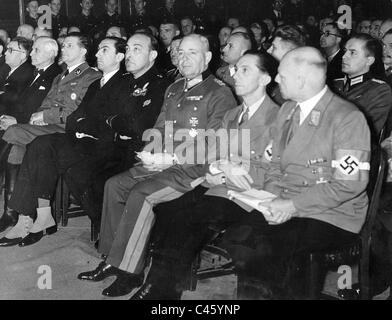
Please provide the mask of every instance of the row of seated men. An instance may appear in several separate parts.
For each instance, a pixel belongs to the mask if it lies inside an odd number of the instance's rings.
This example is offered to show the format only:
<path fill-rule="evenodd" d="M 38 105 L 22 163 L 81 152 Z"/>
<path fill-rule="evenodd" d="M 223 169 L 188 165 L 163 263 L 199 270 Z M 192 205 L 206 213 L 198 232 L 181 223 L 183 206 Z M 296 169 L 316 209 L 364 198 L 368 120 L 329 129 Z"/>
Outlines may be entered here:
<path fill-rule="evenodd" d="M 110 275 L 117 275 L 116 281 L 102 293 L 108 296 L 125 295 L 142 284 L 148 240 L 155 220 L 153 209 L 155 205 L 177 199 L 183 195 L 197 199 L 190 210 L 189 201 L 183 198 L 173 205 L 177 208 L 157 217 L 156 230 L 164 235 L 157 242 L 149 277 L 133 298 L 179 298 L 185 270 L 203 243 L 208 226 L 213 220 L 222 229 L 242 221 L 258 227 L 253 231 L 271 248 L 261 253 L 273 252 L 275 269 L 284 272 L 287 258 L 304 251 L 334 246 L 350 239 L 361 230 L 366 214 L 367 202 L 365 191 L 368 180 L 371 132 L 375 137 L 385 124 L 392 101 L 391 90 L 385 82 L 373 78 L 372 66 L 382 58 L 377 40 L 362 34 L 352 36 L 347 42 L 343 70 L 347 75 L 342 95 L 362 87 L 352 100 L 357 106 L 335 95 L 326 85 L 326 61 L 319 51 L 293 39 L 291 28 L 288 37 L 286 26 L 276 33 L 271 53 L 280 60 L 277 77 L 276 64 L 270 54 L 243 50 L 235 65 L 232 90 L 208 71 L 211 55 L 207 38 L 195 34 L 184 37 L 179 43 L 178 68 L 182 77 L 170 86 L 153 66 L 157 56 L 157 40 L 147 33 L 137 33 L 129 38 L 127 44 L 119 38 L 107 38 L 101 41 L 96 57 L 101 74 L 84 63 L 87 52 L 84 36 L 77 34 L 68 34 L 62 48 L 62 59 L 68 68 L 54 77 L 51 87 L 45 77 L 48 70 L 57 68 L 54 62 L 58 50 L 56 42 L 49 38 L 37 38 L 30 56 L 38 73 L 31 75 L 24 89 L 15 95 L 16 84 L 10 80 L 22 69 L 24 74 L 28 72 L 28 41 L 17 37 L 7 46 L 6 61 L 11 70 L 1 96 L 2 114 L 1 125 L 3 130 L 1 154 L 6 172 L 6 209 L 0 221 L 1 231 L 12 227 L 0 241 L 1 246 L 30 245 L 56 230 L 50 207 L 58 177 L 63 173 L 72 193 L 83 205 L 93 222 L 100 226 L 99 252 L 106 258 L 96 270 L 79 275 L 79 279 L 99 281 Z M 250 133 L 250 145 L 237 155 L 223 154 L 218 162 L 197 163 L 195 159 L 203 159 L 202 150 L 218 148 L 213 144 L 204 145 L 203 130 L 236 129 L 237 134 L 230 143 L 235 146 L 242 137 L 242 131 Z M 267 206 L 271 215 L 249 214 L 227 197 L 227 189 L 247 189 L 251 187 L 267 189 L 279 196 Z M 156 142 L 146 146 L 144 151 L 154 151 L 148 159 L 134 164 L 134 151 L 142 151 L 142 135 Z M 359 168 L 353 171 L 344 164 L 348 157 L 356 158 Z M 280 109 L 266 92 L 278 92 L 279 101 L 286 101 Z M 261 267 L 259 258 L 246 263 L 246 271 Z M 187 142 L 172 140 L 180 128 L 186 134 Z M 120 64 L 124 58 L 129 75 L 120 74 Z M 41 101 L 28 102 L 32 97 L 42 93 Z M 195 155 L 184 161 L 183 150 Z M 274 79 L 280 85 L 268 90 Z M 103 192 L 104 179 L 120 172 L 107 181 Z M 283 279 L 279 273 L 268 279 Z M 23 119 L 14 110 L 25 112 Z M 247 37 L 232 34 L 233 39 Z M 34 102 L 36 107 L 27 111 Z M 241 103 L 237 108 L 236 97 Z"/>

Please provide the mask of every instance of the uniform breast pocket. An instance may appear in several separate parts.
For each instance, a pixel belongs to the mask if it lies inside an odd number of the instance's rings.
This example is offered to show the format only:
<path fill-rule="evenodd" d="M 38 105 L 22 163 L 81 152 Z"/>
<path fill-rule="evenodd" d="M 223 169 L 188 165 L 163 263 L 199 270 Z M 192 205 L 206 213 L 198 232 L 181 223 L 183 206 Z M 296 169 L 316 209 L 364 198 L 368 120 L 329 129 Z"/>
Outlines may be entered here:
<path fill-rule="evenodd" d="M 309 168 L 309 176 L 312 181 L 316 184 L 324 183 L 328 183 L 331 181 L 332 177 L 332 169 L 329 165 L 322 163 L 323 164 L 319 164 L 311 165 Z"/>

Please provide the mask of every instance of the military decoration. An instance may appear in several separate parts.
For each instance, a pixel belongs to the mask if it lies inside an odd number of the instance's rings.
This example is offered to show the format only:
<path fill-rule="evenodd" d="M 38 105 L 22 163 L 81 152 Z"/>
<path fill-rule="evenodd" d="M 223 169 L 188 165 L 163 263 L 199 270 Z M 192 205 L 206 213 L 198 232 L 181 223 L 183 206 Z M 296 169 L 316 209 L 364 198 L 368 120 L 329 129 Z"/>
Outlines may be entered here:
<path fill-rule="evenodd" d="M 147 88 L 149 84 L 149 82 L 148 82 L 142 87 L 144 88 L 138 88 L 133 91 L 132 95 L 136 97 L 141 96 L 145 96 L 147 92 Z"/>

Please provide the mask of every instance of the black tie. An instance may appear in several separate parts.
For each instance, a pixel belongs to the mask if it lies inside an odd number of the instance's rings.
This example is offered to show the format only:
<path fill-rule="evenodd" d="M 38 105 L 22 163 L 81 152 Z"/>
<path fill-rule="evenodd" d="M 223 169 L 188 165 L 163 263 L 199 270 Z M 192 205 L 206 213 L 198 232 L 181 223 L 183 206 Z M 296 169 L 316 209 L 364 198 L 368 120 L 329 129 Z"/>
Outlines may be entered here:
<path fill-rule="evenodd" d="M 248 107 L 244 105 L 243 110 L 242 117 L 239 123 L 239 125 L 241 125 L 247 121 L 248 121 L 249 117 L 249 109 Z"/>
<path fill-rule="evenodd" d="M 295 134 L 300 125 L 300 113 L 301 109 L 299 105 L 300 104 L 297 104 L 291 117 L 290 125 L 289 127 L 286 145 L 287 146 Z"/>

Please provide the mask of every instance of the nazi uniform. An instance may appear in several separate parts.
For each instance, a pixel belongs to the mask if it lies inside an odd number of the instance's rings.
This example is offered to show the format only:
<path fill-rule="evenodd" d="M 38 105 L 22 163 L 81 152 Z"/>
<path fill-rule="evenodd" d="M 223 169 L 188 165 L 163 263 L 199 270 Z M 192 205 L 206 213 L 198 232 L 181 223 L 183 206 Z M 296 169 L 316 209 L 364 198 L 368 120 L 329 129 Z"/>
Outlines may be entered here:
<path fill-rule="evenodd" d="M 204 165 L 188 164 L 177 164 L 161 172 L 151 172 L 144 168 L 137 166 L 123 173 L 108 180 L 105 186 L 104 201 L 102 216 L 99 252 L 108 255 L 107 262 L 114 266 L 132 273 L 139 273 L 144 263 L 143 259 L 148 238 L 155 219 L 152 209 L 155 204 L 172 200 L 191 190 L 203 180 L 199 177 L 204 176 Z M 189 81 L 183 78 L 171 85 L 166 92 L 161 113 L 155 125 L 154 129 L 159 131 L 165 139 L 164 149 L 169 153 L 175 152 L 178 157 L 182 157 L 181 150 L 177 155 L 177 147 L 184 145 L 182 141 L 173 140 L 176 132 L 181 129 L 187 134 L 187 146 L 192 146 L 196 160 L 198 148 L 192 144 L 197 140 L 198 134 L 205 130 L 219 128 L 223 117 L 227 110 L 235 107 L 235 100 L 229 88 L 207 71 L 201 75 Z M 173 151 L 165 142 L 173 143 Z M 169 125 L 173 125 L 173 131 L 170 130 Z M 205 144 L 203 138 L 201 143 Z"/>
<path fill-rule="evenodd" d="M 90 84 L 97 79 L 101 77 L 101 73 L 89 67 L 88 63 L 83 63 L 70 70 L 66 70 L 55 78 L 48 94 L 37 111 L 43 113 L 44 122 L 48 125 L 43 126 L 39 126 L 27 124 L 17 124 L 8 128 L 3 135 L 2 139 L 13 145 L 8 159 L 10 164 L 21 164 L 24 155 L 26 146 L 38 136 L 58 132 L 64 132 L 65 124 L 67 118 L 78 106 L 82 100 Z"/>
<path fill-rule="evenodd" d="M 334 86 L 335 91 L 343 97 L 356 105 L 365 115 L 368 120 L 368 123 L 376 140 L 385 124 L 390 110 L 392 106 L 392 92 L 390 87 L 384 81 L 373 78 L 370 73 L 368 73 L 352 78 L 343 78 L 335 79 Z"/>

